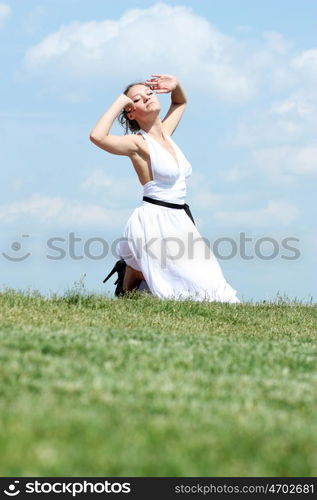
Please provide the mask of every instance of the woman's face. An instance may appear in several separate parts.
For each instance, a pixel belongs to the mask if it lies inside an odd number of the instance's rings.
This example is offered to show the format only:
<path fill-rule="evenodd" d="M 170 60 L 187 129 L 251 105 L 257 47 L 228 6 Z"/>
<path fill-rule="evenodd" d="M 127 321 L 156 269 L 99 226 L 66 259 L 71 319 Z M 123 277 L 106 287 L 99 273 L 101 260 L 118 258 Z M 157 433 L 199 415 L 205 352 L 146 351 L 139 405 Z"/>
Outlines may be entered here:
<path fill-rule="evenodd" d="M 135 109 L 133 110 L 129 104 L 125 108 L 128 113 L 128 118 L 132 120 L 138 120 L 138 118 L 142 118 L 150 113 L 155 113 L 157 114 L 160 110 L 160 104 L 158 99 L 156 95 L 153 91 L 149 86 L 137 84 L 130 88 L 127 95 L 133 101 Z"/>

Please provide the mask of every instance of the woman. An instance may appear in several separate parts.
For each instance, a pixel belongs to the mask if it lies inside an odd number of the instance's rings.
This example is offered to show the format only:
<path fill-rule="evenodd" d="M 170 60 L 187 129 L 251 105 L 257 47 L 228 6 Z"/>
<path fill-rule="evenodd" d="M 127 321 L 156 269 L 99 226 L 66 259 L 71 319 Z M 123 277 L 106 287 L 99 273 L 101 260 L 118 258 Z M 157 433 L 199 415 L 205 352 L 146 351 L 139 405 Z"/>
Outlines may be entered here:
<path fill-rule="evenodd" d="M 188 206 L 184 202 L 186 194 L 186 178 L 190 176 L 192 171 L 190 164 L 180 149 L 171 138 L 184 112 L 187 101 L 185 94 L 180 84 L 174 76 L 158 74 L 143 82 L 130 84 L 97 122 L 90 135 L 90 140 L 99 147 L 110 153 L 129 157 L 143 187 L 144 195 L 141 206 L 135 209 L 128 221 L 124 230 L 124 236 L 118 245 L 117 249 L 121 259 L 105 281 L 117 270 L 119 275 L 116 296 L 138 288 L 143 279 L 152 294 L 161 298 L 189 299 L 239 303 L 235 290 L 226 282 L 216 258 L 197 230 Z M 160 119 L 160 103 L 156 94 L 171 92 L 171 105 L 164 119 Z M 120 113 L 119 120 L 126 127 L 125 136 L 110 135 L 109 133 L 115 119 Z"/>

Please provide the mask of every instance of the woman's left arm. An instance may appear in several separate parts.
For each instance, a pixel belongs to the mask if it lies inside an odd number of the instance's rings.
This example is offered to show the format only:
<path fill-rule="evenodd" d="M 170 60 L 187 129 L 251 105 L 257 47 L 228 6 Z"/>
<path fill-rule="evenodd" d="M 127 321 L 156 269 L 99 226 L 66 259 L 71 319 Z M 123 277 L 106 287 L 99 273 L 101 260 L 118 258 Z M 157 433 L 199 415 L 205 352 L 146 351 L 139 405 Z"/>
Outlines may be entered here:
<path fill-rule="evenodd" d="M 167 113 L 162 122 L 165 133 L 170 136 L 176 129 L 185 110 L 187 102 L 186 94 L 180 83 L 175 76 L 169 75 L 152 75 L 153 78 L 146 80 L 145 84 L 149 86 L 158 93 L 167 93 L 171 92 L 171 104 Z"/>
<path fill-rule="evenodd" d="M 172 90 L 171 97 L 171 104 L 185 104 L 187 103 L 187 99 L 184 90 L 179 82 L 177 80 L 177 84 L 176 87 Z"/>

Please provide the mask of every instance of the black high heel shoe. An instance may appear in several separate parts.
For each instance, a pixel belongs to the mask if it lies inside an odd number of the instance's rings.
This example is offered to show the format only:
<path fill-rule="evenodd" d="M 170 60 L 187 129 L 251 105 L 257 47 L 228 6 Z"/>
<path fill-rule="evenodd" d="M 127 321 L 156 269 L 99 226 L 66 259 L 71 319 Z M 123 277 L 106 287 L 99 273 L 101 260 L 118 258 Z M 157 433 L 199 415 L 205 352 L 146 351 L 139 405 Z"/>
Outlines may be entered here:
<path fill-rule="evenodd" d="M 126 293 L 124 292 L 123 287 L 123 283 L 126 267 L 126 262 L 123 260 L 125 259 L 121 259 L 117 261 L 115 265 L 111 271 L 103 281 L 103 283 L 106 283 L 111 276 L 117 272 L 118 273 L 118 277 L 114 284 L 117 285 L 114 293 L 117 297 L 122 296 Z"/>

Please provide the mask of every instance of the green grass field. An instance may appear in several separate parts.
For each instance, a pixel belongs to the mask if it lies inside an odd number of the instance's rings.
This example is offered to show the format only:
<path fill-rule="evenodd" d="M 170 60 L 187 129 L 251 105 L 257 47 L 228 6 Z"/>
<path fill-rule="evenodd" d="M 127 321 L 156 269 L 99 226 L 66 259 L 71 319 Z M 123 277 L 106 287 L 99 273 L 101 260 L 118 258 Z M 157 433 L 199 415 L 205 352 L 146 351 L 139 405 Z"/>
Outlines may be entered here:
<path fill-rule="evenodd" d="M 317 355 L 316 336 L 317 314 L 316 305 L 287 302 L 233 304 L 163 301 L 144 294 L 118 300 L 105 297 L 73 294 L 48 299 L 35 293 L 22 293 L 6 290 L 0 294 L 1 326 L 0 473 L 4 476 L 317 476 Z"/>

